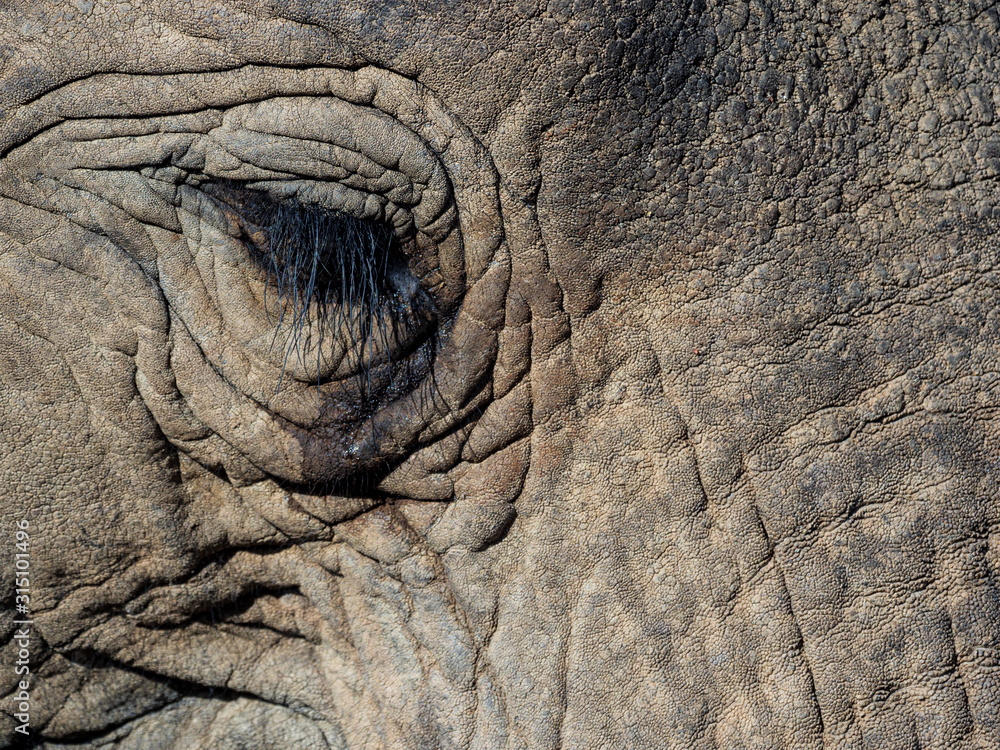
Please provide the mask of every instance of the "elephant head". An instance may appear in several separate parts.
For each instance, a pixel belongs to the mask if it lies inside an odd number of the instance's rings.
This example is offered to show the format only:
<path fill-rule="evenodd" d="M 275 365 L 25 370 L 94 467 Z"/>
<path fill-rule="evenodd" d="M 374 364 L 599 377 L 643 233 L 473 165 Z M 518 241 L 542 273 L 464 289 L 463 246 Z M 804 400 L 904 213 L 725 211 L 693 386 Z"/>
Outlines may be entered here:
<path fill-rule="evenodd" d="M 228 1 L 15 0 L 0 11 L 0 572 L 10 604 L 3 612 L 0 737 L 48 748 L 530 748 L 973 748 L 1000 744 L 1000 618 L 996 412 L 1000 407 L 997 212 L 1000 153 L 997 7 L 988 2 L 569 0 Z"/>

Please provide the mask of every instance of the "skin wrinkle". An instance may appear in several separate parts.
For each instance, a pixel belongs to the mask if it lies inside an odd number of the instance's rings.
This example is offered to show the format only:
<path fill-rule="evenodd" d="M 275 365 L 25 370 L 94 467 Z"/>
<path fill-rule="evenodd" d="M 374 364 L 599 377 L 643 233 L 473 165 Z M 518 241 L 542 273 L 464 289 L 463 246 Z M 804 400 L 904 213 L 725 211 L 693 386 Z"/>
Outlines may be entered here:
<path fill-rule="evenodd" d="M 228 684 L 228 683 L 227 682 L 227 684 Z"/>
<path fill-rule="evenodd" d="M 15 301 L 0 311 L 0 380 L 0 517 L 31 517 L 39 637 L 49 640 L 32 708 L 44 747 L 473 747 L 994 747 L 1000 734 L 993 663 L 1000 643 L 994 426 L 997 391 L 982 379 L 996 368 L 995 262 L 994 45 L 1000 21 L 988 2 L 783 4 L 639 2 L 511 3 L 229 2 L 213 10 L 181 0 L 133 8 L 97 1 L 95 6 L 35 3 L 0 10 L 0 48 L 9 45 L 0 104 L 0 238 L 17 237 L 32 263 L 16 275 L 0 264 L 0 279 Z M 194 212 L 178 233 L 155 227 L 141 190 L 126 183 L 107 143 L 108 174 L 72 169 L 72 132 L 121 133 L 129 119 L 203 109 L 234 110 L 256 100 L 291 130 L 324 123 L 300 114 L 332 97 L 383 115 L 445 186 L 415 220 L 417 278 L 458 312 L 442 330 L 427 387 L 400 395 L 347 446 L 336 441 L 341 424 L 317 424 L 315 391 L 282 387 L 281 402 L 267 400 L 280 371 L 244 334 L 264 317 L 241 242 Z M 189 581 L 249 538 L 270 550 L 308 550 L 312 588 L 298 599 L 261 596 L 241 614 L 206 608 L 198 628 L 136 627 L 121 612 L 143 593 Z M 147 661 L 154 681 L 183 675 L 208 689 L 132 719 L 109 710 L 145 695 L 117 666 L 100 672 L 65 647 L 70 637 Z M 297 444 L 315 451 L 298 482 L 262 474 L 249 462 L 288 436 L 265 437 L 271 406 L 316 430 Z M 158 151 L 156 167 L 176 166 L 192 191 L 247 164 L 182 138 Z M 72 674 L 92 675 L 93 695 L 49 733 L 47 721 L 75 690 Z M 323 468 L 347 455 L 361 478 L 348 496 L 332 493 Z M 300 607 L 327 607 L 301 625 L 323 630 L 311 652 L 288 650 Z M 376 215 L 388 209 L 362 191 L 337 188 L 340 207 Z M 11 676 L 0 671 L 0 745 L 11 735 Z M 299 160 L 291 142 L 266 143 L 275 166 Z M 190 410 L 197 393 L 219 420 L 213 433 Z M 3 319 L 38 328 L 54 346 L 19 336 Z M 212 388 L 247 397 L 237 410 L 204 392 Z M 97 570 L 106 584 L 94 590 L 80 583 Z M 53 364 L 70 355 L 79 366 L 70 374 Z"/>

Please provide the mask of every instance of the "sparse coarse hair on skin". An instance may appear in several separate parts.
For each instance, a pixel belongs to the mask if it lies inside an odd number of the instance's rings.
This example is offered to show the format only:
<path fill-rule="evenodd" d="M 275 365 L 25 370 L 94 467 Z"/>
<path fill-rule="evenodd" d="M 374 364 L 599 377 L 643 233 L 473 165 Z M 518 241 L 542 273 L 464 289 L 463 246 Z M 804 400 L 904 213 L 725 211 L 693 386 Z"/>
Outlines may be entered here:
<path fill-rule="evenodd" d="M 388 349 L 389 321 L 400 316 L 404 304 L 387 278 L 395 236 L 389 227 L 377 221 L 360 218 L 293 199 L 275 200 L 262 191 L 245 189 L 237 183 L 223 183 L 223 188 L 243 219 L 262 232 L 264 243 L 251 243 L 251 255 L 268 273 L 265 297 L 272 291 L 279 298 L 274 342 L 283 330 L 287 331 L 282 370 L 277 385 L 279 391 L 291 353 L 300 358 L 307 345 L 309 315 L 315 314 L 326 320 L 316 329 L 322 337 L 326 331 L 346 332 L 348 349 L 361 363 L 366 349 L 370 363 L 376 346 Z M 371 374 L 365 363 L 362 370 L 369 387 Z M 322 357 L 321 341 L 316 343 L 317 358 Z M 273 308 L 264 301 L 269 314 Z"/>

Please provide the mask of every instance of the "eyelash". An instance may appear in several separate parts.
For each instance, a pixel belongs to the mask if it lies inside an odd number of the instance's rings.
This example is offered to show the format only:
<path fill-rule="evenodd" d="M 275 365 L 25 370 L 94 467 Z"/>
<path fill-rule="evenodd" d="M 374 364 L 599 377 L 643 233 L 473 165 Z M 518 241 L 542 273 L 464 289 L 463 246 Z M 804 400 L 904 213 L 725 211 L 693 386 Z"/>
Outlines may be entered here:
<path fill-rule="evenodd" d="M 259 229 L 263 242 L 253 244 L 253 250 L 277 284 L 277 293 L 297 306 L 315 298 L 326 304 L 333 302 L 349 311 L 359 307 L 376 310 L 386 291 L 386 274 L 389 254 L 395 237 L 386 226 L 298 202 L 276 202 L 259 193 L 248 191 L 249 199 L 244 205 L 245 217 Z"/>
<path fill-rule="evenodd" d="M 388 277 L 400 259 L 395 233 L 382 223 L 358 218 L 291 199 L 275 200 L 262 191 L 248 189 L 237 183 L 217 182 L 202 188 L 233 214 L 243 229 L 251 259 L 266 273 L 265 306 L 271 314 L 267 299 L 268 291 L 273 288 L 276 295 L 278 311 L 275 333 L 289 326 L 285 362 L 294 350 L 299 352 L 313 305 L 327 326 L 338 332 L 346 330 L 351 344 L 368 348 L 369 356 L 375 346 L 387 346 L 388 322 L 403 317 L 405 304 Z"/>

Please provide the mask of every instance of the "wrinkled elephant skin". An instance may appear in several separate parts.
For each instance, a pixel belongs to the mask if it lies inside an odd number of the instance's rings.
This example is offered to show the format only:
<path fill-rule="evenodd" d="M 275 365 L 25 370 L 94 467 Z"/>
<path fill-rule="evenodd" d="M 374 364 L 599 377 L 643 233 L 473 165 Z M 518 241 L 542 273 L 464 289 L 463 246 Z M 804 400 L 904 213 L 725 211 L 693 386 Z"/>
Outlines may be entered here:
<path fill-rule="evenodd" d="M 583 0 L 477 2 L 12 0 L 0 9 L 0 566 L 6 602 L 28 597 L 21 613 L 5 604 L 0 624 L 0 745 L 131 750 L 697 748 L 1000 748 L 1000 420 L 1000 248 L 994 236 L 1000 216 L 1000 13 L 986 0 L 875 1 Z M 18 716 L 21 648 L 30 651 L 30 722 Z"/>

